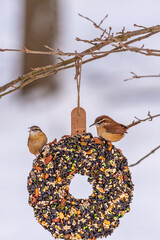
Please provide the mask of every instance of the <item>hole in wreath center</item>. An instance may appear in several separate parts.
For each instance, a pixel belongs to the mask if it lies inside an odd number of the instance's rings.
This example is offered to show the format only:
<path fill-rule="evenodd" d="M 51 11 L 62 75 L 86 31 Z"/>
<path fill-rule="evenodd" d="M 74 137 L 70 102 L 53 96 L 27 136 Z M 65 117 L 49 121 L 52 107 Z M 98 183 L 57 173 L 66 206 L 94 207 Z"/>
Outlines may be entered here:
<path fill-rule="evenodd" d="M 71 181 L 69 189 L 70 194 L 72 194 L 72 196 L 78 199 L 85 199 L 89 197 L 93 192 L 93 190 L 92 186 L 88 181 L 88 176 L 86 176 L 79 174 L 75 174 L 74 178 Z"/>

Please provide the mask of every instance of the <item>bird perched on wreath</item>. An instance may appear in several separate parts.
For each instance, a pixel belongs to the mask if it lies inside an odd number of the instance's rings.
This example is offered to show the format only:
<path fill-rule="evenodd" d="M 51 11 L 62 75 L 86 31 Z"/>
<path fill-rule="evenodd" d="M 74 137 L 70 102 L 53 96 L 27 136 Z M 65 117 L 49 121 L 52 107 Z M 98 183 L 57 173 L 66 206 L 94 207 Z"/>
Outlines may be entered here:
<path fill-rule="evenodd" d="M 37 126 L 31 126 L 30 128 L 29 126 L 29 131 L 28 146 L 29 150 L 32 154 L 37 155 L 41 152 L 42 148 L 46 145 L 47 141 L 47 138 L 44 132 Z"/>
<path fill-rule="evenodd" d="M 138 123 L 129 124 L 131 125 L 126 126 L 122 124 L 118 123 L 111 118 L 105 115 L 103 115 L 96 118 L 94 123 L 91 125 L 90 126 L 96 125 L 97 131 L 98 136 L 108 141 L 115 142 L 119 141 L 120 140 L 124 137 L 127 132 L 128 129 L 133 126 L 137 124 Z"/>

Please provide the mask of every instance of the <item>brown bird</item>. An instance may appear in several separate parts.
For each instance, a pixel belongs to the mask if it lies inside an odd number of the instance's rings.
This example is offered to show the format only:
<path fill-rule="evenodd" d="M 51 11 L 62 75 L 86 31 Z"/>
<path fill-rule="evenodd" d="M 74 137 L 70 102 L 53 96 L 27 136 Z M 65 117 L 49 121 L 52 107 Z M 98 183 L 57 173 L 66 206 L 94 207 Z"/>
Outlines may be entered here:
<path fill-rule="evenodd" d="M 47 141 L 47 138 L 44 132 L 37 126 L 31 126 L 33 127 L 29 127 L 29 131 L 28 146 L 29 150 L 32 154 L 37 155 L 41 152 L 42 148 L 46 145 Z"/>
<path fill-rule="evenodd" d="M 90 127 L 94 125 L 96 125 L 97 129 L 97 132 L 98 136 L 103 138 L 108 141 L 115 142 L 116 142 L 122 139 L 127 131 L 128 128 L 132 126 L 126 126 L 122 124 L 118 123 L 109 117 L 105 115 L 103 115 L 96 118 L 95 121 Z"/>

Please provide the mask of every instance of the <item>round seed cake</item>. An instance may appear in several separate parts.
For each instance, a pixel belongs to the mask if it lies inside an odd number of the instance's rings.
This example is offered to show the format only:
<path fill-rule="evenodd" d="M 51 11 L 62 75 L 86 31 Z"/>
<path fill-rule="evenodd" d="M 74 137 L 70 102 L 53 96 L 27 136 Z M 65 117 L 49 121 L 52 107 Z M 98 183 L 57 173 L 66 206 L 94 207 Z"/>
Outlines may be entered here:
<path fill-rule="evenodd" d="M 29 174 L 28 181 L 29 203 L 34 208 L 34 214 L 39 223 L 46 229 L 56 238 L 76 240 L 79 239 L 88 240 L 86 239 L 94 240 L 100 237 L 106 237 L 112 233 L 115 228 L 119 225 L 119 218 L 123 217 L 125 213 L 129 211 L 132 197 L 133 186 L 127 160 L 122 154 L 120 150 L 116 149 L 110 142 L 97 138 L 93 138 L 89 132 L 84 134 L 75 136 L 65 136 L 58 142 L 54 141 L 46 146 L 34 161 L 32 170 Z M 88 182 L 92 185 L 93 193 L 86 199 L 77 199 L 72 196 L 69 191 L 69 186 L 75 174 L 79 174 L 88 176 Z"/>

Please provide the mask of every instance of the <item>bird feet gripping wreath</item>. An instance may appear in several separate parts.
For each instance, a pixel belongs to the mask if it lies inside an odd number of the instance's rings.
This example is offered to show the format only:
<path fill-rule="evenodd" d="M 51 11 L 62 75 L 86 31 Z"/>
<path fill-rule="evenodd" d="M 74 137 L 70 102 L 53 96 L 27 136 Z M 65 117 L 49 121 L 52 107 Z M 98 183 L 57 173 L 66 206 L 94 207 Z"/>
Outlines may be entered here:
<path fill-rule="evenodd" d="M 111 142 L 93 136 L 89 133 L 86 133 L 86 117 L 85 110 L 79 106 L 72 111 L 71 118 L 71 136 L 63 136 L 58 142 L 55 140 L 51 143 L 45 146 L 37 157 L 33 164 L 33 168 L 29 174 L 28 180 L 29 204 L 34 208 L 34 215 L 40 224 L 52 234 L 57 239 L 66 239 L 75 240 L 79 239 L 88 240 L 94 240 L 100 237 L 106 237 L 112 233 L 115 228 L 119 226 L 119 220 L 124 214 L 130 210 L 130 205 L 132 197 L 133 186 L 127 160 L 120 151 L 111 144 Z M 91 195 L 86 199 L 76 199 L 70 192 L 70 184 L 76 173 L 88 176 L 88 182 L 92 185 L 93 191 Z"/>

